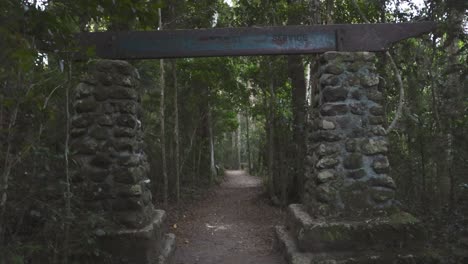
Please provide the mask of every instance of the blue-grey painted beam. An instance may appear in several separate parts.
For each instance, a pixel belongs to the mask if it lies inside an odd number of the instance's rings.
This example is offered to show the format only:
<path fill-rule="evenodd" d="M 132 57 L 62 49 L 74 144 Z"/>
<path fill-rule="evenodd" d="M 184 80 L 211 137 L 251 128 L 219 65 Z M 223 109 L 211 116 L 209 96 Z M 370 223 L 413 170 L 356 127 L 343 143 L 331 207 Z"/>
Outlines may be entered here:
<path fill-rule="evenodd" d="M 257 55 L 300 54 L 320 53 L 328 51 L 384 51 L 392 44 L 398 41 L 432 31 L 437 25 L 432 22 L 422 22 L 420 23 L 377 24 L 355 24 L 303 26 L 259 27 L 237 28 L 222 28 L 183 30 L 144 31 L 99 32 L 91 33 L 82 33 L 78 36 L 81 47 L 94 50 L 96 56 L 103 58 L 116 59 L 145 59 L 191 57 L 230 56 Z"/>

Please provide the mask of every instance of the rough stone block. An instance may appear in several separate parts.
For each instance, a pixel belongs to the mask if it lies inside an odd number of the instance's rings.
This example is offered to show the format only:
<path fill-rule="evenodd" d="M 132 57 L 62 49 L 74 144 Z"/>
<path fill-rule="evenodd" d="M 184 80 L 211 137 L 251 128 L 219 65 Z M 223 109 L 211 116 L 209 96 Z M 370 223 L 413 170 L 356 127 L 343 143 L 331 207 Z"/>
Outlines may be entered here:
<path fill-rule="evenodd" d="M 118 183 L 114 184 L 114 189 L 119 197 L 140 197 L 138 196 L 142 195 L 142 186 L 139 184 L 121 184 Z"/>
<path fill-rule="evenodd" d="M 76 115 L 72 117 L 71 123 L 73 127 L 78 128 L 86 128 L 90 126 L 93 122 L 93 120 L 91 116 L 89 115 Z"/>
<path fill-rule="evenodd" d="M 369 121 L 369 124 L 374 125 L 382 125 L 385 121 L 384 117 L 380 116 L 370 116 L 368 117 Z"/>
<path fill-rule="evenodd" d="M 85 138 L 87 139 L 73 141 L 70 147 L 78 154 L 88 155 L 92 155 L 95 154 L 98 147 L 98 143 L 94 139 L 90 138 Z"/>
<path fill-rule="evenodd" d="M 142 159 L 141 155 L 137 154 L 122 154 L 118 157 L 117 162 L 118 164 L 122 166 L 130 167 L 134 167 L 142 164 Z"/>
<path fill-rule="evenodd" d="M 87 184 L 86 193 L 86 200 L 91 200 L 89 201 L 95 200 L 99 200 L 108 199 L 112 197 L 111 188 L 112 188 L 110 184 L 102 182 L 103 183 L 94 183 L 92 182 Z"/>
<path fill-rule="evenodd" d="M 336 126 L 333 121 L 325 120 L 325 119 L 321 121 L 320 127 L 325 130 L 332 130 L 336 128 Z"/>
<path fill-rule="evenodd" d="M 115 86 L 113 86 L 112 89 L 109 90 L 109 95 L 108 93 L 109 98 L 114 99 L 125 99 L 130 100 L 128 99 L 135 100 L 139 97 L 138 96 L 137 92 L 133 89 L 125 87 Z"/>
<path fill-rule="evenodd" d="M 358 76 L 354 75 L 348 75 L 347 77 L 346 75 L 345 84 L 348 86 L 355 86 L 360 87 L 361 85 L 361 80 Z"/>
<path fill-rule="evenodd" d="M 370 88 L 365 90 L 368 92 L 366 94 L 369 100 L 371 100 L 377 103 L 381 103 L 382 102 L 384 98 L 383 94 L 376 89 L 372 89 Z"/>
<path fill-rule="evenodd" d="M 348 139 L 345 144 L 345 147 L 348 152 L 355 152 L 359 150 L 359 143 L 357 139 L 353 138 L 349 139 Z"/>
<path fill-rule="evenodd" d="M 384 115 L 384 108 L 382 106 L 378 105 L 374 106 L 369 109 L 370 113 L 376 116 L 380 116 Z"/>
<path fill-rule="evenodd" d="M 343 164 L 344 168 L 349 169 L 358 169 L 362 167 L 363 163 L 362 155 L 357 153 L 353 153 L 345 157 Z"/>
<path fill-rule="evenodd" d="M 376 125 L 378 126 L 373 126 L 371 129 L 371 133 L 376 136 L 386 136 L 387 134 L 386 130 L 380 125 Z"/>
<path fill-rule="evenodd" d="M 332 63 L 325 66 L 324 67 L 324 72 L 327 73 L 335 75 L 338 75 L 344 72 L 344 66 L 338 63 Z"/>
<path fill-rule="evenodd" d="M 117 123 L 119 126 L 131 128 L 135 128 L 138 122 L 135 116 L 126 114 L 122 114 L 124 115 L 120 115 L 117 119 Z"/>
<path fill-rule="evenodd" d="M 114 81 L 111 74 L 110 73 L 102 72 L 95 72 L 94 75 L 95 79 L 101 84 L 105 86 L 109 86 L 113 84 L 114 82 Z"/>
<path fill-rule="evenodd" d="M 336 192 L 329 182 L 325 183 L 323 183 L 318 185 L 316 189 L 316 197 L 319 202 L 325 203 L 329 203 L 334 199 Z"/>
<path fill-rule="evenodd" d="M 379 84 L 379 77 L 377 74 L 369 73 L 370 74 L 365 74 L 361 76 L 361 84 L 366 87 L 370 87 L 375 86 Z"/>
<path fill-rule="evenodd" d="M 129 102 L 119 102 L 118 107 L 119 111 L 122 113 L 135 114 L 137 113 L 137 109 L 138 107 L 137 103 L 132 101 L 127 101 Z"/>
<path fill-rule="evenodd" d="M 366 104 L 361 102 L 362 103 L 354 103 L 350 104 L 350 112 L 356 115 L 364 115 L 367 109 L 367 105 Z"/>
<path fill-rule="evenodd" d="M 128 140 L 125 138 L 114 138 L 116 139 L 112 140 L 112 146 L 113 146 L 115 150 L 125 153 L 126 152 L 131 153 L 138 149 L 138 143 L 132 140 Z M 123 155 L 122 158 L 124 158 Z"/>
<path fill-rule="evenodd" d="M 372 186 L 379 187 L 383 187 L 393 189 L 397 188 L 393 179 L 393 178 L 387 175 L 377 175 L 377 176 L 370 178 L 369 181 L 371 185 Z"/>
<path fill-rule="evenodd" d="M 314 133 L 313 132 L 313 137 L 319 141 L 333 142 L 341 140 L 343 137 L 343 135 L 341 133 L 332 131 L 318 131 Z"/>
<path fill-rule="evenodd" d="M 102 168 L 108 168 L 113 162 L 111 158 L 107 154 L 103 153 L 97 153 L 91 160 L 90 164 L 97 167 Z"/>
<path fill-rule="evenodd" d="M 132 128 L 120 127 L 116 127 L 113 131 L 114 136 L 118 138 L 121 137 L 127 137 L 132 138 L 130 137 L 135 137 L 137 132 Z"/>
<path fill-rule="evenodd" d="M 317 181 L 320 183 L 324 183 L 329 181 L 335 178 L 335 172 L 332 170 L 322 170 L 324 171 L 320 171 L 317 175 Z"/>
<path fill-rule="evenodd" d="M 91 96 L 93 94 L 94 86 L 82 82 L 80 83 L 79 83 L 75 90 L 75 97 L 76 99 L 80 99 Z"/>
<path fill-rule="evenodd" d="M 386 203 L 394 199 L 395 193 L 394 189 L 393 188 L 381 187 L 374 187 L 370 189 L 370 194 L 372 199 L 377 203 Z"/>
<path fill-rule="evenodd" d="M 339 148 L 337 144 L 329 143 L 321 143 L 317 148 L 316 153 L 320 156 L 318 157 L 323 157 L 325 156 L 334 154 L 338 152 L 339 150 Z M 313 165 L 315 165 L 314 163 Z"/>
<path fill-rule="evenodd" d="M 102 115 L 97 118 L 97 123 L 102 126 L 113 126 L 114 122 L 110 116 L 108 115 Z"/>
<path fill-rule="evenodd" d="M 92 137 L 99 140 L 103 140 L 108 139 L 110 135 L 108 127 L 96 126 L 95 126 L 90 129 L 89 134 Z"/>
<path fill-rule="evenodd" d="M 327 103 L 329 104 L 323 104 L 321 108 L 320 113 L 325 116 L 331 116 L 342 115 L 347 113 L 349 109 L 347 104 L 333 104 Z"/>
<path fill-rule="evenodd" d="M 386 139 L 377 139 L 372 138 L 364 140 L 361 146 L 362 152 L 367 155 L 371 155 L 382 154 L 386 153 L 388 150 L 388 143 Z"/>
<path fill-rule="evenodd" d="M 324 157 L 317 162 L 316 167 L 319 169 L 323 169 L 332 168 L 336 166 L 339 162 L 340 161 L 336 158 L 332 157 Z"/>
<path fill-rule="evenodd" d="M 76 112 L 79 113 L 85 113 L 92 112 L 96 109 L 98 105 L 96 101 L 94 99 L 90 98 L 84 98 L 86 99 L 82 99 L 75 101 L 74 106 Z"/>
<path fill-rule="evenodd" d="M 351 170 L 347 171 L 347 177 L 357 180 L 358 179 L 360 179 L 367 175 L 366 171 L 363 169 L 359 169 L 355 170 Z"/>
<path fill-rule="evenodd" d="M 360 90 L 360 88 L 355 88 L 351 90 L 350 94 L 352 99 L 356 100 L 360 100 L 362 96 L 362 94 Z"/>
<path fill-rule="evenodd" d="M 87 128 L 72 128 L 70 131 L 70 133 L 71 137 L 75 139 L 80 137 L 86 134 L 87 132 Z"/>
<path fill-rule="evenodd" d="M 146 173 L 142 167 L 132 167 L 128 168 L 120 168 L 116 170 L 113 172 L 113 176 L 115 182 L 126 184 L 132 184 L 138 182 L 138 180 L 143 178 L 146 174 Z"/>
<path fill-rule="evenodd" d="M 376 173 L 387 173 L 389 170 L 390 165 L 388 160 L 386 156 L 381 156 L 375 158 L 372 164 L 372 167 Z"/>
<path fill-rule="evenodd" d="M 113 210 L 118 211 L 126 211 L 126 212 L 122 214 L 127 214 L 131 216 L 134 214 L 131 212 L 135 211 L 135 216 L 139 211 L 143 210 L 144 205 L 143 204 L 139 197 L 128 197 L 128 194 L 122 195 L 122 191 L 116 194 L 121 197 L 116 198 L 111 201 L 112 207 Z"/>
<path fill-rule="evenodd" d="M 341 116 L 336 116 L 335 118 L 336 122 L 339 126 L 340 129 L 346 129 L 354 125 L 357 125 L 355 124 L 356 120 L 354 119 L 349 115 L 343 115 Z"/>
<path fill-rule="evenodd" d="M 349 91 L 345 88 L 341 86 L 334 87 L 332 86 L 326 86 L 322 91 L 322 97 L 325 102 L 332 102 L 343 101 L 347 98 L 348 92 Z"/>
<path fill-rule="evenodd" d="M 81 173 L 83 177 L 85 177 L 93 182 L 95 182 L 99 183 L 103 182 L 108 178 L 110 174 L 108 170 L 104 169 L 90 168 L 86 168 L 88 169 L 84 169 Z"/>

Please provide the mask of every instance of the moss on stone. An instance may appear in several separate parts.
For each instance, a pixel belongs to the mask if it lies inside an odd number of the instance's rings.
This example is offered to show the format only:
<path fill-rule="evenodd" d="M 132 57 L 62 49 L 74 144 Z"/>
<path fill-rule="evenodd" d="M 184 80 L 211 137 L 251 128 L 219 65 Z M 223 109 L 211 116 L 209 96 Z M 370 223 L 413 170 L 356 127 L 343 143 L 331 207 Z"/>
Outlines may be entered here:
<path fill-rule="evenodd" d="M 329 242 L 336 241 L 346 241 L 350 239 L 351 239 L 350 233 L 349 232 L 349 228 L 346 226 L 341 224 L 339 225 L 329 225 L 328 228 L 324 229 L 322 232 L 322 236 L 321 236 L 324 241 L 331 241 Z"/>
<path fill-rule="evenodd" d="M 409 213 L 400 211 L 401 212 L 397 212 L 389 216 L 388 219 L 389 224 L 416 224 L 420 222 L 419 220 Z"/>

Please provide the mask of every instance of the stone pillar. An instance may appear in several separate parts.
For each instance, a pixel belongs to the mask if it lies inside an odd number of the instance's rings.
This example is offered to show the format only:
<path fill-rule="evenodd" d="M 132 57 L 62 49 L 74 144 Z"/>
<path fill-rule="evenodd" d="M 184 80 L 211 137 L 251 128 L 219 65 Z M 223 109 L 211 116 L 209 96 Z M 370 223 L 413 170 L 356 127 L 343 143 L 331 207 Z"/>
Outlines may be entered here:
<path fill-rule="evenodd" d="M 108 253 L 113 263 L 154 263 L 159 258 L 163 260 L 170 256 L 174 245 L 174 238 L 172 234 L 164 235 L 165 211 L 154 209 L 148 180 L 149 165 L 143 149 L 143 136 L 141 122 L 140 100 L 137 88 L 139 81 L 138 71 L 125 61 L 100 60 L 92 63 L 84 80 L 76 87 L 73 107 L 74 111 L 71 122 L 71 152 L 74 165 L 73 181 L 77 187 L 73 192 L 83 201 L 83 209 L 87 211 L 89 224 L 98 239 L 101 250 Z"/>
<path fill-rule="evenodd" d="M 313 96 L 312 108 L 309 118 L 309 133 L 305 191 L 303 204 L 294 204 L 289 206 L 289 215 L 286 227 L 277 227 L 277 234 L 281 245 L 286 248 L 287 256 L 291 263 L 405 263 L 424 258 L 417 258 L 415 254 L 419 252 L 422 239 L 424 235 L 418 220 L 409 214 L 400 211 L 397 207 L 394 198 L 396 186 L 389 174 L 390 168 L 386 154 L 388 150 L 388 140 L 383 126 L 384 120 L 382 103 L 383 97 L 378 87 L 380 77 L 375 73 L 374 54 L 366 52 L 353 53 L 329 52 L 321 56 L 318 67 L 318 86 Z"/>
<path fill-rule="evenodd" d="M 322 56 L 319 68 L 319 88 L 315 95 L 316 99 L 311 118 L 310 149 L 308 160 L 312 172 L 307 182 L 308 190 L 305 203 L 311 213 L 324 216 L 341 215 L 348 215 L 353 216 L 373 214 L 379 210 L 391 208 L 394 202 L 395 183 L 389 175 L 389 164 L 386 154 L 388 147 L 388 142 L 383 125 L 384 120 L 382 102 L 383 96 L 378 89 L 379 77 L 375 72 L 374 53 L 327 53 Z"/>

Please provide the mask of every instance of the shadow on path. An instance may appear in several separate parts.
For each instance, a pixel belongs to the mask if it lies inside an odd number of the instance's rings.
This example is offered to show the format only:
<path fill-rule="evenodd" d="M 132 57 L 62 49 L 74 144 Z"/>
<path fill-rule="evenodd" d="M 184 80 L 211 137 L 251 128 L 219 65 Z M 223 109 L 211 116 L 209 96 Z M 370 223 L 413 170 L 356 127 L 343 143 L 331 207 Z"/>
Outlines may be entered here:
<path fill-rule="evenodd" d="M 286 264 L 283 258 L 274 247 L 274 226 L 283 223 L 284 215 L 279 209 L 271 206 L 262 194 L 261 179 L 249 175 L 244 171 L 232 171 L 226 171 L 224 182 L 205 198 L 189 207 L 174 231 L 177 236 L 177 247 L 174 264 Z"/>

